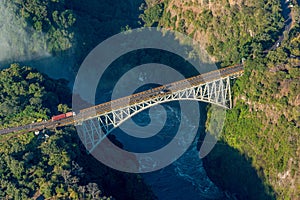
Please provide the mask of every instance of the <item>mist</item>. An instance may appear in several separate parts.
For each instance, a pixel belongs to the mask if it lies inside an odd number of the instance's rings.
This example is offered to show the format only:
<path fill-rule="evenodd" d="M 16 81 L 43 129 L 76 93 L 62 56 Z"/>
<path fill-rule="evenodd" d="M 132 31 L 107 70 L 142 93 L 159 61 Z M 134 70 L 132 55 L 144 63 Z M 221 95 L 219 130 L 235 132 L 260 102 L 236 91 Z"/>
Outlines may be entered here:
<path fill-rule="evenodd" d="M 40 31 L 36 31 L 21 15 L 21 11 L 13 1 L 7 0 L 0 0 L 0 69 L 7 68 L 12 63 L 20 63 L 35 68 L 53 78 L 63 78 L 73 82 L 74 74 L 72 70 L 74 65 L 74 60 L 72 55 L 68 56 L 53 56 L 47 49 L 47 35 Z"/>
<path fill-rule="evenodd" d="M 46 38 L 42 32 L 38 32 L 33 29 L 33 27 L 29 26 L 25 19 L 20 16 L 16 16 L 16 13 L 20 13 L 20 11 L 16 5 L 7 0 L 2 0 L 0 3 L 0 63 L 4 63 L 17 62 L 35 59 L 49 57 L 52 55 L 47 51 Z"/>

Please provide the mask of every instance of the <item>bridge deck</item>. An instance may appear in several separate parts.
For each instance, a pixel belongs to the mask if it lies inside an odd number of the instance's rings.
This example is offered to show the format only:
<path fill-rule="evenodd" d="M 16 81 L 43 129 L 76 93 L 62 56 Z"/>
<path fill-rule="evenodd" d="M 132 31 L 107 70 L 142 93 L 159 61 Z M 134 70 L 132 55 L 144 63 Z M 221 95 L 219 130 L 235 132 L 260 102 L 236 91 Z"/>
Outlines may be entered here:
<path fill-rule="evenodd" d="M 218 70 L 213 71 L 200 75 L 168 84 L 151 89 L 128 96 L 97 105 L 96 106 L 80 110 L 80 114 L 84 117 L 86 113 L 88 115 L 92 113 L 96 110 L 97 111 L 97 115 L 101 114 L 125 107 L 126 106 L 141 102 L 155 97 L 162 96 L 168 93 L 168 92 L 159 93 L 162 91 L 170 91 L 174 92 L 185 89 L 185 88 L 193 86 L 202 84 L 225 77 L 232 76 L 237 76 L 243 73 L 244 69 L 242 65 L 237 65 L 235 66 L 229 67 Z"/>
<path fill-rule="evenodd" d="M 213 71 L 200 75 L 189 78 L 158 87 L 128 96 L 97 105 L 92 107 L 80 110 L 76 117 L 76 121 L 85 119 L 101 115 L 114 110 L 122 108 L 154 98 L 161 96 L 167 95 L 169 93 L 174 92 L 185 89 L 192 86 L 204 84 L 221 78 L 238 76 L 242 74 L 244 70 L 242 64 L 233 66 Z M 0 135 L 26 130 L 29 132 L 31 131 L 47 129 L 52 129 L 58 127 L 74 124 L 75 120 L 72 116 L 68 118 L 63 119 L 56 121 L 49 121 L 38 123 L 34 123 L 18 127 L 3 129 L 5 130 L 0 130 Z"/>

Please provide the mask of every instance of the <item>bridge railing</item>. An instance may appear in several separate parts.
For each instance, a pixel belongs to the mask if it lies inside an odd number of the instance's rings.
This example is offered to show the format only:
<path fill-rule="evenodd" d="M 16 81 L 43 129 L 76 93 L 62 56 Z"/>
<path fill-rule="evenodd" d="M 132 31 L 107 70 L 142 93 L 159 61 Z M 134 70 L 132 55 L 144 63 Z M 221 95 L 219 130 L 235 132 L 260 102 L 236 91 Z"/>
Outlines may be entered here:
<path fill-rule="evenodd" d="M 87 108 L 80 110 L 80 113 L 90 113 L 96 110 L 102 109 L 107 112 L 113 109 L 117 109 L 121 107 L 119 106 L 123 106 L 126 104 L 120 104 L 120 102 L 124 102 L 128 103 L 132 102 L 140 97 L 144 97 L 139 101 L 147 100 L 147 97 L 151 98 L 151 95 L 160 96 L 159 92 L 164 90 L 167 89 L 173 92 L 184 89 L 187 87 L 193 86 L 218 79 L 221 77 L 225 77 L 231 75 L 240 75 L 244 70 L 242 65 L 234 65 L 234 66 L 223 68 L 219 70 L 216 70 L 200 75 L 185 79 L 161 86 L 148 90 L 117 99 L 88 108 Z"/>

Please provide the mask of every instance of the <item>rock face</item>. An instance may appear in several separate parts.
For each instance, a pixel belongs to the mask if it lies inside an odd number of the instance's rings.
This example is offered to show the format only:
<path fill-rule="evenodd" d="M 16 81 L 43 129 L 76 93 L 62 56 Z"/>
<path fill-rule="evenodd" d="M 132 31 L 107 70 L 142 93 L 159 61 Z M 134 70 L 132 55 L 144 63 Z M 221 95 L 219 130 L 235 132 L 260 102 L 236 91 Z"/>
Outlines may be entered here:
<path fill-rule="evenodd" d="M 242 57 L 246 58 L 244 76 L 238 79 L 233 88 L 234 98 L 234 108 L 227 113 L 226 118 L 227 119 L 222 137 L 222 144 L 229 147 L 224 149 L 218 148 L 210 153 L 204 161 L 208 174 L 217 185 L 237 194 L 241 199 L 271 199 L 276 197 L 280 198 L 299 199 L 300 178 L 299 145 L 300 138 L 299 129 L 300 124 L 299 111 L 300 88 L 299 84 L 299 29 L 299 14 L 294 14 L 300 9 L 296 5 L 291 12 L 293 24 L 287 29 L 291 31 L 284 36 L 285 40 L 281 41 L 277 46 L 279 38 L 283 39 L 284 21 L 280 1 L 270 0 L 266 1 L 260 0 L 239 1 L 229 0 L 169 0 L 155 2 L 163 7 L 159 18 L 151 17 L 142 19 L 151 19 L 146 25 L 153 24 L 184 33 L 189 35 L 202 44 L 214 59 L 224 65 L 239 63 Z M 158 9 L 154 3 L 147 7 L 147 14 L 153 14 Z M 260 191 L 260 195 L 256 197 L 255 191 Z M 242 172 L 245 168 L 248 173 Z M 256 189 L 255 183 L 259 185 Z"/>
<path fill-rule="evenodd" d="M 242 57 L 246 56 L 248 46 L 254 39 L 258 40 L 264 40 L 265 43 L 271 45 L 271 39 L 269 36 L 271 32 L 276 35 L 278 31 L 282 28 L 283 24 L 279 23 L 284 19 L 281 19 L 279 2 L 270 1 L 270 4 L 264 4 L 263 1 L 256 1 L 252 0 L 248 1 L 235 1 L 219 0 L 215 1 L 203 0 L 196 0 L 192 1 L 188 0 L 171 0 L 167 1 L 160 1 L 159 3 L 164 5 L 164 11 L 159 21 L 158 19 L 158 25 L 175 30 L 189 35 L 201 43 L 214 58 L 215 60 L 228 64 L 240 62 Z M 148 5 L 148 10 L 155 10 L 153 4 Z M 269 22 L 270 18 L 275 18 L 272 23 Z M 273 9 L 269 9 L 271 5 Z M 266 31 L 270 29 L 268 34 Z"/>

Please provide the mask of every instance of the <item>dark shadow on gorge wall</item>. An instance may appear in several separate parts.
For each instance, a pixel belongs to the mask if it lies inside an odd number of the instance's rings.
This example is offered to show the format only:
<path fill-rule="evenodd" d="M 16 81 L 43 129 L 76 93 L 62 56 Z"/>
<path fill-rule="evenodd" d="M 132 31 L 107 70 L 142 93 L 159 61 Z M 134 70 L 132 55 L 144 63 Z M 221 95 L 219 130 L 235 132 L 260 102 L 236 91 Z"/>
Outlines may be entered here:
<path fill-rule="evenodd" d="M 224 143 L 218 142 L 214 148 L 203 160 L 204 167 L 207 173 L 210 178 L 217 186 L 226 191 L 228 191 L 239 199 L 258 200 L 275 199 L 274 192 L 270 186 L 266 186 L 263 182 L 258 176 L 256 170 L 251 166 L 251 161 L 247 159 L 236 150 Z"/>
<path fill-rule="evenodd" d="M 119 33 L 123 30 L 126 30 L 126 27 L 132 28 L 137 28 L 142 26 L 142 23 L 140 22 L 139 15 L 143 12 L 139 9 L 140 5 L 146 1 L 142 0 L 112 0 L 108 1 L 102 0 L 88 0 L 90 1 L 82 0 L 73 1 L 71 0 L 66 0 L 69 10 L 70 8 L 75 13 L 76 17 L 75 31 L 76 43 L 75 45 L 76 63 L 80 65 L 85 57 L 89 54 L 88 53 L 100 43 L 106 39 L 114 35 Z"/>
<path fill-rule="evenodd" d="M 19 62 L 22 60 L 27 60 L 24 63 L 38 69 L 41 68 L 37 65 L 42 64 L 43 66 L 46 62 L 47 67 L 60 66 L 55 71 L 66 71 L 71 69 L 76 72 L 86 56 L 88 55 L 93 48 L 106 39 L 128 28 L 136 28 L 144 26 L 140 21 L 139 16 L 142 12 L 139 8 L 144 1 L 145 0 L 109 0 L 111 1 L 103 0 L 75 0 L 77 1 L 69 0 L 65 0 L 64 8 L 55 8 L 49 7 L 47 11 L 49 12 L 49 20 L 52 20 L 52 14 L 56 9 L 67 10 L 71 10 L 76 20 L 74 25 L 70 28 L 70 32 L 74 33 L 74 35 L 71 48 L 65 51 L 60 51 L 58 50 L 48 55 L 43 55 L 39 57 L 32 55 L 27 59 L 6 59 L 0 61 L 1 68 L 8 67 L 9 63 Z M 29 21 L 29 27 L 35 26 Z"/>
<path fill-rule="evenodd" d="M 85 174 L 85 179 L 98 184 L 104 191 L 106 196 L 112 195 L 115 199 L 126 200 L 130 199 L 133 200 L 141 200 L 139 199 L 147 200 L 151 200 L 156 199 L 153 193 L 150 189 L 144 182 L 141 176 L 134 174 L 124 173 L 110 168 L 106 166 L 97 160 L 91 155 L 86 153 L 84 146 L 79 149 L 81 150 L 79 155 L 77 155 L 77 160 L 78 164 L 83 167 Z M 114 141 L 114 138 L 111 139 Z"/>

